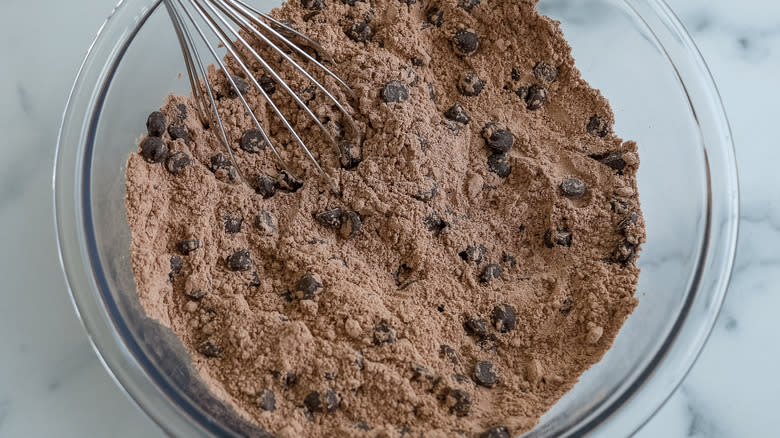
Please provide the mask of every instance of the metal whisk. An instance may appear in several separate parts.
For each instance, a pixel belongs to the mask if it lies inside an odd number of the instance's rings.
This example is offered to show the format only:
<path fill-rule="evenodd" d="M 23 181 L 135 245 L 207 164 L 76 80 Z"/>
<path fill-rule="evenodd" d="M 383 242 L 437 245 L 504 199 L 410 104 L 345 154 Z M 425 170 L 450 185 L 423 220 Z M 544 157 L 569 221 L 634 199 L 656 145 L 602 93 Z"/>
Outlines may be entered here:
<path fill-rule="evenodd" d="M 337 150 L 341 158 L 345 152 L 321 121 L 265 59 L 255 49 L 239 31 L 255 39 L 255 46 L 269 48 L 292 66 L 335 104 L 354 137 L 355 144 L 360 144 L 360 132 L 353 118 L 331 92 L 302 67 L 291 55 L 296 55 L 318 68 L 331 77 L 354 99 L 354 94 L 347 84 L 302 47 L 313 49 L 320 59 L 329 59 L 323 48 L 302 33 L 239 0 L 163 0 L 171 18 L 181 46 L 193 94 L 205 123 L 212 121 L 219 127 L 220 137 L 234 166 L 243 180 L 247 181 L 239 170 L 218 109 L 215 93 L 207 77 L 207 68 L 196 44 L 196 38 L 202 41 L 219 68 L 224 72 L 230 86 L 249 114 L 265 142 L 271 148 L 285 173 L 293 174 L 245 98 L 245 91 L 238 87 L 236 74 L 242 74 L 250 86 L 256 87 L 272 110 L 325 179 L 335 193 L 340 192 L 330 176 L 321 166 L 295 129 L 279 109 L 248 66 L 251 60 L 255 60 L 319 127 Z M 231 72 L 208 36 L 215 37 L 232 58 L 240 71 Z"/>

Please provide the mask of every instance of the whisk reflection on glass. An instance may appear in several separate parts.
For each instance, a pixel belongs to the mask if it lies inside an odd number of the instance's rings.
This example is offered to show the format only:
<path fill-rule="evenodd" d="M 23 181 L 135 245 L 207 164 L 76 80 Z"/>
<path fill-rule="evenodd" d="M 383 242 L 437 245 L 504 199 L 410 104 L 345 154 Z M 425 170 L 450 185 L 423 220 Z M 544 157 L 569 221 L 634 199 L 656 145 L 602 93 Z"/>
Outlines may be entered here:
<path fill-rule="evenodd" d="M 255 87 L 268 105 L 327 182 L 335 193 L 339 193 L 338 188 L 331 177 L 322 167 L 313 153 L 255 76 L 249 65 L 260 65 L 263 71 L 271 77 L 319 127 L 338 152 L 340 160 L 344 157 L 345 151 L 315 114 L 271 65 L 254 47 L 265 48 L 277 54 L 284 63 L 288 63 L 327 97 L 339 111 L 353 136 L 353 144 L 360 145 L 360 132 L 354 120 L 346 109 L 325 86 L 319 82 L 290 55 L 296 55 L 332 78 L 349 96 L 354 97 L 354 93 L 346 83 L 318 60 L 327 58 L 325 51 L 317 43 L 288 25 L 267 15 L 239 0 L 163 0 L 172 21 L 181 46 L 194 98 L 198 104 L 203 122 L 211 126 L 216 125 L 219 129 L 216 134 L 224 144 L 234 167 L 238 168 L 217 103 L 218 96 L 207 78 L 208 67 L 204 61 L 204 54 L 210 56 L 224 73 L 231 91 L 241 102 L 265 142 L 273 152 L 286 175 L 293 176 L 292 171 L 245 98 L 248 87 Z M 227 53 L 239 71 L 231 71 L 210 39 L 215 37 Z M 304 48 L 312 49 L 318 56 L 312 56 Z M 244 35 L 254 40 L 255 46 L 251 44 Z M 206 48 L 207 53 L 201 54 L 202 47 Z M 202 42 L 200 50 L 196 41 Z M 247 182 L 239 170 L 240 177 Z"/>

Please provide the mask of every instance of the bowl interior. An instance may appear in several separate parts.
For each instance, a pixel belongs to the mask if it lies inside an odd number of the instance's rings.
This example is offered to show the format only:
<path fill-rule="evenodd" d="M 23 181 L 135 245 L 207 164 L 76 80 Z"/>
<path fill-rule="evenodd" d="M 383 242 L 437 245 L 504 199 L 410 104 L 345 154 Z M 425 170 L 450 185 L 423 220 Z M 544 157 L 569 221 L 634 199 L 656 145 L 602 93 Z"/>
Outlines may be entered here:
<path fill-rule="evenodd" d="M 629 396 L 652 366 L 652 361 L 672 338 L 675 323 L 684 312 L 693 289 L 707 227 L 708 171 L 701 133 L 683 83 L 650 29 L 627 3 L 617 0 L 540 0 L 540 11 L 560 21 L 583 76 L 609 99 L 616 116 L 615 131 L 625 139 L 637 140 L 640 150 L 639 190 L 647 225 L 647 240 L 639 262 L 642 269 L 638 295 L 641 302 L 602 361 L 585 373 L 575 388 L 558 402 L 529 436 L 558 435 L 595 414 L 607 414 L 616 408 L 615 400 Z M 156 384 L 192 415 L 193 420 L 212 430 L 246 433 L 248 426 L 206 391 L 189 366 L 189 358 L 173 334 L 146 318 L 137 300 L 129 256 L 130 231 L 124 214 L 125 166 L 128 155 L 136 149 L 136 140 L 143 136 L 145 116 L 160 106 L 167 93 L 189 93 L 189 84 L 175 35 L 164 7 L 157 7 L 113 67 L 99 106 L 93 115 L 90 143 L 86 145 L 83 186 L 87 204 L 85 230 L 92 252 L 93 269 L 100 280 L 100 291 L 123 340 Z M 271 0 L 252 2 L 265 11 L 281 2 Z"/>

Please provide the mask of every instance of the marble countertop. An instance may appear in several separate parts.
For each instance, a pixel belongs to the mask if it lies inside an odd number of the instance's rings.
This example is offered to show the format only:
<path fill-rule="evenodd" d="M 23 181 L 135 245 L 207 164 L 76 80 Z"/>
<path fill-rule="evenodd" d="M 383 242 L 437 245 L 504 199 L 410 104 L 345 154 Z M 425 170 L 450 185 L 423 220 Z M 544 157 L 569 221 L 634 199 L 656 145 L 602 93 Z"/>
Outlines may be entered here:
<path fill-rule="evenodd" d="M 5 285 L 0 306 L 0 437 L 156 437 L 164 434 L 131 403 L 103 369 L 73 311 L 58 263 L 51 207 L 51 170 L 57 130 L 63 105 L 82 56 L 111 7 L 113 0 L 80 0 L 75 8 L 73 2 L 31 2 L 24 0 L 0 1 L 0 36 L 6 54 L 0 84 L 0 131 L 5 135 L 0 147 L 0 273 Z M 780 171 L 780 144 L 770 128 L 777 126 L 780 102 L 780 2 L 769 0 L 668 0 L 700 46 L 718 84 L 733 127 L 742 182 L 741 236 L 735 269 L 726 303 L 711 337 L 695 367 L 672 398 L 639 433 L 638 437 L 775 437 L 780 429 L 780 379 L 777 372 L 780 355 L 778 344 L 780 297 L 776 286 L 780 280 L 780 212 Z M 38 32 L 29 23 L 34 15 L 37 26 Z"/>

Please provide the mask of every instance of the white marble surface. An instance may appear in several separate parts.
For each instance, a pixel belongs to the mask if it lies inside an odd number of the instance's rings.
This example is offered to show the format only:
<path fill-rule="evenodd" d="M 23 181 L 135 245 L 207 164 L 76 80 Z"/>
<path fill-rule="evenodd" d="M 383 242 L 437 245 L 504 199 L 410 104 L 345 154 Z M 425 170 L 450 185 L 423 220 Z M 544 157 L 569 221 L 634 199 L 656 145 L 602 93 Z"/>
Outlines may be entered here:
<path fill-rule="evenodd" d="M 0 437 L 158 437 L 164 434 L 138 411 L 109 377 L 91 349 L 71 307 L 57 259 L 51 208 L 51 170 L 56 132 L 67 92 L 86 47 L 112 5 L 113 0 L 48 1 L 38 0 L 0 0 L 0 36 L 5 53 L 0 84 L 0 158 L 0 277 L 4 282 L 0 310 Z M 741 237 L 735 271 L 727 301 L 713 334 L 696 366 L 666 406 L 639 432 L 638 437 L 773 437 L 780 431 L 780 389 L 778 341 L 780 298 L 775 285 L 780 282 L 780 202 L 777 190 L 780 185 L 780 141 L 774 131 L 780 109 L 780 2 L 773 0 L 669 0 L 697 41 L 718 83 L 733 126 L 742 181 Z"/>

